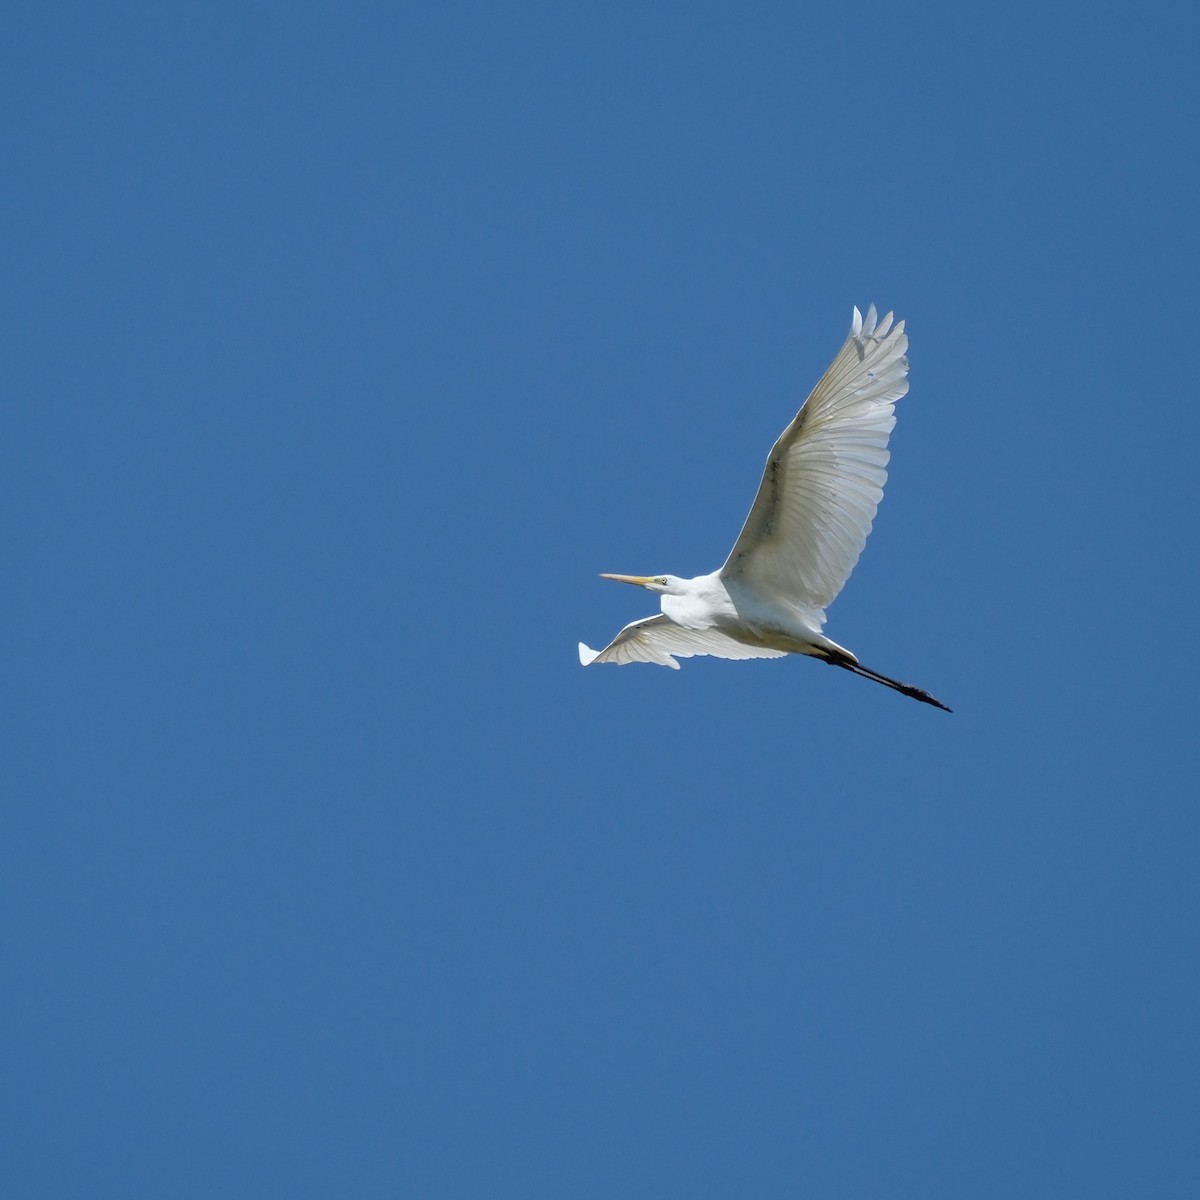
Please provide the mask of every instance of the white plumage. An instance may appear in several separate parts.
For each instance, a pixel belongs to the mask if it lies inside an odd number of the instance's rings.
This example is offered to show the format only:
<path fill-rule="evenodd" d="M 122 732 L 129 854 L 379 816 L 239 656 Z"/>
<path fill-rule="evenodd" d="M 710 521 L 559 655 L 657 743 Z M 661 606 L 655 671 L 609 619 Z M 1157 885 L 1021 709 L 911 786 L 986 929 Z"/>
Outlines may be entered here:
<path fill-rule="evenodd" d="M 887 479 L 888 440 L 895 423 L 894 404 L 908 392 L 907 335 L 890 313 L 880 321 L 872 304 L 864 319 L 855 307 L 850 332 L 838 355 L 771 450 L 755 501 L 725 564 L 716 572 L 689 580 L 670 576 L 604 576 L 641 586 L 661 595 L 662 614 L 631 623 L 601 652 L 579 645 L 582 664 L 650 662 L 678 669 L 676 658 L 707 655 L 733 659 L 776 657 L 798 653 L 820 658 L 941 708 L 947 707 L 926 692 L 863 667 L 853 654 L 824 636 L 825 610 L 844 586 L 865 545 Z"/>

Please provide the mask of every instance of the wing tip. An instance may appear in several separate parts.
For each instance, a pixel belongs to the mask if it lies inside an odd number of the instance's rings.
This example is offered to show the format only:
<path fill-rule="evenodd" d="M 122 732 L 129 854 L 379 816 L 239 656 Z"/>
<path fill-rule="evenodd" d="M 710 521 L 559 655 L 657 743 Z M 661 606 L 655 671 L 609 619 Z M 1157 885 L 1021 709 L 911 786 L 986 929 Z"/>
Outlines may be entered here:
<path fill-rule="evenodd" d="M 582 665 L 587 666 L 594 662 L 599 656 L 600 652 L 589 647 L 582 642 L 578 642 L 578 648 L 579 658 Z"/>
<path fill-rule="evenodd" d="M 865 348 L 868 342 L 885 344 L 891 347 L 901 355 L 907 350 L 908 342 L 905 332 L 905 320 L 895 320 L 894 311 L 889 311 L 881 320 L 874 302 L 868 306 L 865 317 L 856 305 L 853 309 L 853 315 L 849 338 Z"/>

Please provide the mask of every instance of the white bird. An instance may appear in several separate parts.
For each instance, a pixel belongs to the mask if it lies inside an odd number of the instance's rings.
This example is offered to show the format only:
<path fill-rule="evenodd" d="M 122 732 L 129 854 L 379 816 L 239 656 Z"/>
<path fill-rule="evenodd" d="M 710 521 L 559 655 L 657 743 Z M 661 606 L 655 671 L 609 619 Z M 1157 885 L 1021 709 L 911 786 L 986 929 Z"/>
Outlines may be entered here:
<path fill-rule="evenodd" d="M 864 318 L 855 307 L 850 333 L 835 359 L 771 450 L 756 498 L 732 550 L 720 570 L 693 578 L 605 574 L 601 577 L 634 584 L 661 595 L 661 614 L 630 623 L 601 652 L 579 643 L 581 664 L 648 662 L 679 669 L 678 657 L 709 655 L 730 659 L 772 658 L 794 653 L 818 658 L 950 712 L 950 708 L 925 691 L 868 669 L 848 650 L 822 635 L 826 609 L 842 589 L 858 560 L 872 526 L 887 476 L 888 440 L 895 423 L 894 404 L 908 392 L 907 335 L 891 313 L 879 321 L 873 304 Z"/>

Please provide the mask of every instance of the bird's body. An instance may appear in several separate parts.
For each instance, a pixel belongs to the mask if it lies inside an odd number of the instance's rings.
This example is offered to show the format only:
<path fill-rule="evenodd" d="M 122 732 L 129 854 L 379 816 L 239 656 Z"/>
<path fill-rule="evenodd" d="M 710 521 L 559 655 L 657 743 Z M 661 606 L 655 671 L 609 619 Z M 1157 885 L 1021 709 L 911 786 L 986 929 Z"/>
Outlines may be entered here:
<path fill-rule="evenodd" d="M 720 571 L 689 579 L 666 576 L 648 578 L 642 585 L 661 593 L 661 615 L 628 625 L 606 650 L 598 653 L 581 644 L 581 660 L 587 665 L 596 661 L 651 661 L 678 668 L 671 655 L 688 657 L 702 652 L 728 658 L 776 657 L 794 653 L 824 657 L 851 654 L 822 634 L 812 613 L 786 603 L 774 602 L 737 579 L 724 579 Z M 642 578 L 605 574 L 604 578 L 641 583 Z"/>
<path fill-rule="evenodd" d="M 825 609 L 838 594 L 857 561 L 869 533 L 886 478 L 887 442 L 895 422 L 894 403 L 907 392 L 907 340 L 902 322 L 894 324 L 891 313 L 880 322 L 872 305 L 864 321 L 856 307 L 850 334 L 837 357 L 771 451 L 754 504 L 729 557 L 718 571 L 686 580 L 673 576 L 603 576 L 644 587 L 661 595 L 661 614 L 631 623 L 601 652 L 579 643 L 580 662 L 652 662 L 678 669 L 677 657 L 709 655 L 733 659 L 809 654 L 940 708 L 947 707 L 926 692 L 863 667 L 852 653 L 824 636 Z"/>

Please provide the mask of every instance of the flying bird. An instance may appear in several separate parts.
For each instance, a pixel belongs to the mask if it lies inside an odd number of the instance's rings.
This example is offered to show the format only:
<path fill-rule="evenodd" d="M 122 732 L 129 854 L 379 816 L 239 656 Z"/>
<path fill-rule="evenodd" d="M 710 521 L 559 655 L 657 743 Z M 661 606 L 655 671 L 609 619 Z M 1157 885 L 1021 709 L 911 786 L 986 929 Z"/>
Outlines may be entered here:
<path fill-rule="evenodd" d="M 796 653 L 817 658 L 946 711 L 952 711 L 928 692 L 865 667 L 853 653 L 824 636 L 825 611 L 845 585 L 865 545 L 887 479 L 888 439 L 895 424 L 894 405 L 908 390 L 907 336 L 891 312 L 880 321 L 872 304 L 864 318 L 855 307 L 850 332 L 838 355 L 771 450 L 754 503 L 727 560 L 719 570 L 693 578 L 604 574 L 600 577 L 637 585 L 661 596 L 661 613 L 629 624 L 600 652 L 579 643 L 581 664 L 648 662 L 679 669 L 678 657 L 708 655 L 729 659 L 774 658 Z"/>

